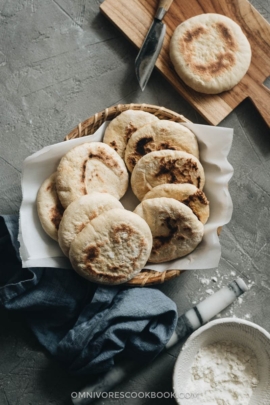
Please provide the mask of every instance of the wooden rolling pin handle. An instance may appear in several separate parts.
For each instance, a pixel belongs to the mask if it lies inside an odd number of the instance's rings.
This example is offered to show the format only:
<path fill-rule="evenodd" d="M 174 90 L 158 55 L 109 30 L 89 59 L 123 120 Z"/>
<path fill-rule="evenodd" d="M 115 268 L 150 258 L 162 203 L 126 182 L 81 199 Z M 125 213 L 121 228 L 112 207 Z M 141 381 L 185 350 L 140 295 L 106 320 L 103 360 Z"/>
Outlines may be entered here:
<path fill-rule="evenodd" d="M 160 0 L 159 7 L 160 8 L 162 8 L 166 10 L 167 11 L 168 11 L 173 1 L 174 0 Z"/>

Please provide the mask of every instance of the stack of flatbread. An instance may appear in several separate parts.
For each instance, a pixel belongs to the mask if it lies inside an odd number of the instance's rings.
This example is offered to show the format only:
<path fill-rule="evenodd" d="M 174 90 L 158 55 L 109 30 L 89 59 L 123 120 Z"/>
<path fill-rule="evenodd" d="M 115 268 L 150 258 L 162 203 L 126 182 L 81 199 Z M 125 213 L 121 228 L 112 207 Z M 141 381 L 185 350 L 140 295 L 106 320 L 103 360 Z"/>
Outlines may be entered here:
<path fill-rule="evenodd" d="M 196 136 L 182 124 L 160 119 L 151 114 L 143 111 L 128 110 L 113 119 L 106 129 L 103 142 L 89 142 L 75 147 L 62 157 L 56 171 L 40 187 L 37 197 L 37 211 L 44 231 L 52 238 L 58 242 L 60 247 L 78 273 L 89 280 L 104 284 L 118 284 L 126 282 L 139 273 L 147 262 L 159 263 L 184 256 L 194 250 L 201 241 L 204 233 L 204 225 L 209 216 L 209 203 L 203 191 L 205 181 L 204 170 L 199 159 L 199 150 Z M 129 171 L 131 175 L 130 184 L 135 195 L 141 202 L 133 212 L 126 210 L 119 200 L 125 195 L 129 184 Z"/>

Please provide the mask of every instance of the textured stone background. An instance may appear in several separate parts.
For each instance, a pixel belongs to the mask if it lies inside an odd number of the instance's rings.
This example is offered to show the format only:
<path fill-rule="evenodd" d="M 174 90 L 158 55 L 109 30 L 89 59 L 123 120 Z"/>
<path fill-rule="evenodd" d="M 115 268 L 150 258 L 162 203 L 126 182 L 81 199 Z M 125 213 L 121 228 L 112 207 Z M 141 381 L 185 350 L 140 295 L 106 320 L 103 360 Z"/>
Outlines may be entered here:
<path fill-rule="evenodd" d="M 139 90 L 134 71 L 134 61 L 137 52 L 115 27 L 99 12 L 100 0 L 0 0 L 0 213 L 17 213 L 21 202 L 20 182 L 22 162 L 30 154 L 49 144 L 61 141 L 68 132 L 80 122 L 95 113 L 117 103 L 148 103 L 162 105 L 183 114 L 194 123 L 206 123 L 158 73 L 154 72 L 144 94 Z M 161 289 L 177 302 L 180 314 L 192 305 L 238 276 L 242 276 L 251 288 L 247 294 L 222 314 L 222 316 L 235 316 L 253 321 L 270 331 L 270 283 L 269 270 L 270 248 L 270 136 L 268 129 L 250 101 L 246 100 L 219 125 L 234 128 L 234 139 L 229 159 L 235 170 L 234 176 L 229 186 L 234 204 L 234 213 L 231 221 L 223 230 L 220 238 L 222 247 L 222 257 L 218 270 L 186 272 L 177 279 L 163 285 Z M 43 405 L 47 404 L 60 405 L 70 403 L 70 393 L 83 387 L 90 379 L 70 377 L 40 346 L 20 316 L 1 310 L 0 347 L 0 405 Z M 141 372 L 135 374 L 116 391 L 171 391 L 171 377 L 174 364 L 180 345 Z M 266 19 L 270 22 L 270 0 L 252 0 L 253 4 Z M 135 405 L 153 403 L 153 400 L 120 400 L 121 404 L 130 403 Z M 106 404 L 118 402 L 108 399 L 99 402 Z M 165 403 L 174 404 L 174 400 L 167 399 Z"/>

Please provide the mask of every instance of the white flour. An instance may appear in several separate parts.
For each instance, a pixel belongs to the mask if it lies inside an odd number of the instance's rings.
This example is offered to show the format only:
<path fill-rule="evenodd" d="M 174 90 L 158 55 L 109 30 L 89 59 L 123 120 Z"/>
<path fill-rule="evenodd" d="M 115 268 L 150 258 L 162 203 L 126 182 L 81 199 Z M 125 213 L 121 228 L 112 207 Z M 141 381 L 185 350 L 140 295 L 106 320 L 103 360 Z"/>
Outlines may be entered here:
<path fill-rule="evenodd" d="M 258 383 L 257 359 L 254 353 L 248 348 L 234 343 L 230 341 L 223 341 L 206 346 L 200 349 L 191 368 L 192 375 L 187 387 L 186 392 L 190 394 L 195 394 L 200 404 L 215 405 L 248 405 L 251 396 L 254 389 Z"/>

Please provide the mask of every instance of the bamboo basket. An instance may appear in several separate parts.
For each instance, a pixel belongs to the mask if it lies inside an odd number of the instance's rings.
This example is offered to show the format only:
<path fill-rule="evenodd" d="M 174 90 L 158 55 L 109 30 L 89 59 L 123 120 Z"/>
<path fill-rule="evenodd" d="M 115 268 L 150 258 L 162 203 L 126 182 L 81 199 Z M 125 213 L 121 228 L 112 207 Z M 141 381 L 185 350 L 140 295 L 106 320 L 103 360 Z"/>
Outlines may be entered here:
<path fill-rule="evenodd" d="M 81 123 L 68 134 L 65 138 L 66 141 L 77 138 L 93 134 L 106 120 L 111 120 L 118 116 L 121 113 L 129 109 L 136 110 L 141 110 L 152 114 L 156 116 L 160 119 L 164 119 L 179 122 L 190 122 L 184 116 L 163 107 L 146 104 L 119 104 L 108 108 L 92 116 Z M 162 272 L 144 269 L 126 284 L 132 286 L 145 286 L 157 284 L 160 284 L 175 277 L 179 276 L 182 271 L 180 270 L 169 270 Z"/>

